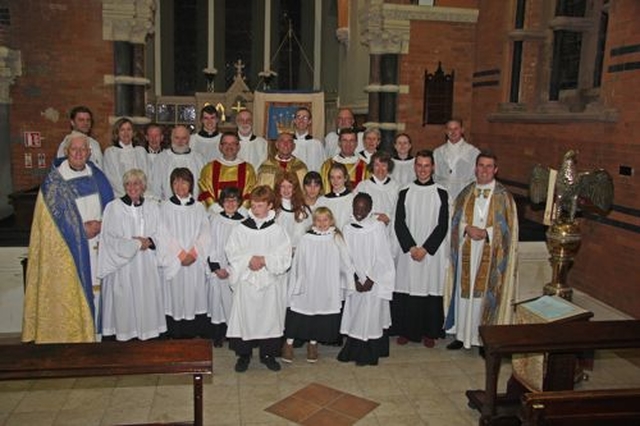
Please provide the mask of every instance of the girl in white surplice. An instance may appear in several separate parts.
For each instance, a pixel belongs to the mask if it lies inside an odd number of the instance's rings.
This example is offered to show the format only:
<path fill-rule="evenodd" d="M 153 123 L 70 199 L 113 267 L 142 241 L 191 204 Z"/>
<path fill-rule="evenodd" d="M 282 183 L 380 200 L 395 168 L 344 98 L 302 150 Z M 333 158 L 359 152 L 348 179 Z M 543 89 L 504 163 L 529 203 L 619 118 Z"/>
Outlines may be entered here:
<path fill-rule="evenodd" d="M 307 362 L 316 363 L 318 356 L 318 342 L 331 343 L 339 341 L 340 333 L 341 307 L 345 289 L 354 289 L 354 269 L 341 233 L 335 228 L 334 217 L 327 207 L 318 207 L 313 214 L 313 226 L 301 239 L 295 253 L 289 278 L 289 305 L 285 325 L 285 341 L 282 352 L 282 361 L 290 363 L 294 361 L 293 347 L 294 339 L 309 342 L 307 348 Z"/>
<path fill-rule="evenodd" d="M 373 203 L 369 194 L 359 193 L 353 199 L 353 218 L 343 229 L 344 237 L 355 266 L 355 289 L 347 293 L 341 325 L 341 333 L 347 336 L 345 344 L 338 356 L 338 360 L 342 362 L 356 361 L 356 365 L 378 365 L 378 358 L 389 356 L 389 341 L 387 330 L 391 324 L 390 306 L 395 280 L 395 269 L 384 224 L 373 217 L 371 213 Z"/>

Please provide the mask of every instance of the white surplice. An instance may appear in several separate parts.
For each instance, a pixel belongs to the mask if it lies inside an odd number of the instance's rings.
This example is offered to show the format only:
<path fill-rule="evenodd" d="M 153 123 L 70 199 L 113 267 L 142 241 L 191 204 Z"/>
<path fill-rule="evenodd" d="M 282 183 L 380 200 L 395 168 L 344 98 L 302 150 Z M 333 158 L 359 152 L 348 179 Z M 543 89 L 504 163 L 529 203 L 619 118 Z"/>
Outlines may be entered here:
<path fill-rule="evenodd" d="M 384 225 L 371 216 L 360 222 L 353 221 L 344 227 L 343 234 L 353 261 L 360 282 L 364 284 L 368 276 L 374 283 L 370 292 L 358 292 L 354 289 L 348 292 L 345 302 L 341 326 L 341 333 L 353 338 L 364 341 L 381 338 L 384 330 L 391 326 L 390 306 L 395 280 L 395 268 L 389 247 Z"/>
<path fill-rule="evenodd" d="M 167 242 L 159 248 L 164 282 L 165 314 L 176 320 L 193 320 L 196 315 L 208 313 L 208 292 L 207 286 L 208 266 L 207 259 L 210 249 L 211 236 L 208 216 L 203 205 L 191 198 L 187 200 L 179 200 L 175 197 L 162 203 L 160 208 L 162 222 L 168 234 Z M 189 252 L 195 250 L 197 257 L 196 261 L 188 266 L 181 266 L 180 252 Z M 173 200 L 179 201 L 177 205 Z"/>
<path fill-rule="evenodd" d="M 115 199 L 107 205 L 104 214 L 101 235 L 101 241 L 98 259 L 98 277 L 102 279 L 102 317 L 103 335 L 115 335 L 117 340 L 124 341 L 134 338 L 144 340 L 157 337 L 167 330 L 163 302 L 162 285 L 159 273 L 156 250 L 150 249 L 140 250 L 141 243 L 133 237 L 149 237 L 157 245 L 163 244 L 160 228 L 160 217 L 158 205 L 152 201 L 145 201 L 142 205 L 136 206 L 127 203 L 120 199 Z"/>
<path fill-rule="evenodd" d="M 211 214 L 210 221 L 212 240 L 210 245 L 210 249 L 208 261 L 214 264 L 221 269 L 228 270 L 229 264 L 224 248 L 231 232 L 245 217 L 238 213 L 232 217 L 227 216 L 224 212 Z M 227 322 L 231 312 L 233 294 L 231 290 L 229 279 L 219 279 L 213 271 L 209 278 L 208 316 L 213 324 L 221 324 Z"/>
<path fill-rule="evenodd" d="M 234 292 L 233 303 L 230 317 L 228 321 L 227 337 L 248 340 L 276 338 L 283 335 L 287 298 L 286 273 L 291 264 L 292 247 L 288 237 L 284 229 L 274 221 L 275 213 L 270 211 L 267 220 L 258 220 L 249 213 L 250 217 L 233 229 L 226 244 L 225 249 L 230 266 L 230 283 Z M 264 256 L 266 266 L 256 271 L 249 269 L 249 261 L 254 256 Z"/>
<path fill-rule="evenodd" d="M 312 230 L 305 234 L 301 239 L 294 256 L 289 277 L 289 306 L 292 311 L 306 315 L 327 315 L 340 313 L 345 290 L 354 290 L 354 268 L 343 237 L 335 232 L 335 228 L 331 227 L 328 231 L 323 232 Z"/>

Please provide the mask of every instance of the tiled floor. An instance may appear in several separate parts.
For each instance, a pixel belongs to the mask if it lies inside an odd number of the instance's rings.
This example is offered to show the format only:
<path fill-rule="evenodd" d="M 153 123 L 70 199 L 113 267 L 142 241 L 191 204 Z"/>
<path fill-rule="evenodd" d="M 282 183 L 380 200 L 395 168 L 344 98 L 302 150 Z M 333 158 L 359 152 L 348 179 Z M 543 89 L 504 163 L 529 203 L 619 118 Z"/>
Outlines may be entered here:
<path fill-rule="evenodd" d="M 294 395 L 307 404 L 324 405 L 328 396 L 341 392 L 380 404 L 367 413 L 371 405 L 356 405 L 345 399 L 351 414 L 366 414 L 356 425 L 476 425 L 479 415 L 467 407 L 464 390 L 484 387 L 484 365 L 476 350 L 448 351 L 444 348 L 448 341 L 441 341 L 432 350 L 414 343 L 402 347 L 392 343 L 390 357 L 382 360 L 378 366 L 357 367 L 351 363 L 346 364 L 336 361 L 337 347 L 320 347 L 320 360 L 314 365 L 300 359 L 275 374 L 254 360 L 245 374 L 234 373 L 235 356 L 226 348 L 214 349 L 214 375 L 205 379 L 204 400 L 206 425 L 279 425 L 296 424 L 265 410 L 283 399 Z M 119 377 L 0 382 L 0 424 L 26 426 L 50 425 L 81 426 L 188 420 L 192 418 L 192 395 L 191 378 L 183 376 L 129 376 Z M 597 353 L 595 368 L 588 381 L 580 384 L 579 388 L 630 387 L 640 384 L 640 368 L 610 352 Z M 499 381 L 503 390 L 510 371 L 510 365 L 504 364 Z M 328 422 L 315 424 L 339 425 L 339 418 L 335 416 Z M 332 388 L 333 392 L 316 392 L 324 386 Z"/>

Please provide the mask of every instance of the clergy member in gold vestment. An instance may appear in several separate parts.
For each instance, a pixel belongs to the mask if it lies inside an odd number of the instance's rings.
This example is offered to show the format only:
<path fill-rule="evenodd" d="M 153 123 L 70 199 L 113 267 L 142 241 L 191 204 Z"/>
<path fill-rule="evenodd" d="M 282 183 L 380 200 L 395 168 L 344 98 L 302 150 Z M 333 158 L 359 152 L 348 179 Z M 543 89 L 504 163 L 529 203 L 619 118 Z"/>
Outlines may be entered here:
<path fill-rule="evenodd" d="M 35 207 L 30 239 L 26 283 L 22 337 L 22 342 L 49 343 L 93 342 L 100 331 L 96 329 L 96 304 L 94 300 L 94 288 L 97 284 L 95 264 L 103 211 L 107 203 L 113 200 L 113 191 L 105 174 L 89 161 L 90 149 L 88 137 L 80 132 L 73 132 L 67 139 L 65 150 L 67 156 L 56 160 L 53 167 L 41 185 Z"/>
<path fill-rule="evenodd" d="M 207 208 L 214 206 L 214 208 L 219 208 L 217 201 L 222 190 L 227 187 L 235 187 L 239 189 L 244 200 L 248 202 L 249 195 L 256 183 L 256 179 L 255 172 L 252 165 L 243 159 L 238 157 L 238 153 L 240 149 L 240 144 L 237 134 L 232 132 L 225 132 L 222 136 L 220 142 L 220 150 L 223 158 L 216 159 L 205 165 L 200 174 L 200 178 L 198 182 L 200 193 L 198 200 L 204 203 Z"/>

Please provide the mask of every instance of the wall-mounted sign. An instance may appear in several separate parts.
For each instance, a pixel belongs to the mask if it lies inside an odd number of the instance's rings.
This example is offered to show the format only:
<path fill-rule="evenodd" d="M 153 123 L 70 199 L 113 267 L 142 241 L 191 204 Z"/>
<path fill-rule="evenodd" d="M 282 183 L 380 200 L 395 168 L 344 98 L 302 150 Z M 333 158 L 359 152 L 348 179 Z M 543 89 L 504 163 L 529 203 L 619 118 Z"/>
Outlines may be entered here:
<path fill-rule="evenodd" d="M 25 147 L 32 148 L 36 148 L 41 147 L 41 134 L 40 132 L 32 131 L 25 131 L 24 134 L 24 143 Z"/>

